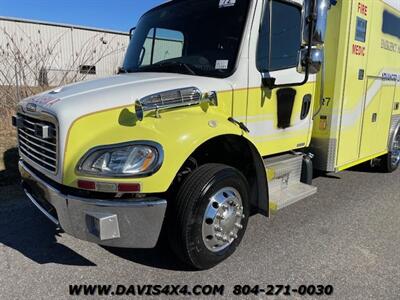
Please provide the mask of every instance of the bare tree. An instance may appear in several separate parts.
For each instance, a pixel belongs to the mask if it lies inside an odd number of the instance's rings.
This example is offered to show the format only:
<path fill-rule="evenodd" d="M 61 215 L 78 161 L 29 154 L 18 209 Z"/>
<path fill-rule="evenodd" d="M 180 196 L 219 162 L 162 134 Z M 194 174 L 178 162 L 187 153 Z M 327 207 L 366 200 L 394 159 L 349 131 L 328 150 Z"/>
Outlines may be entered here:
<path fill-rule="evenodd" d="M 5 28 L 0 28 L 0 32 L 5 38 L 5 42 L 0 47 L 0 133 L 11 128 L 9 120 L 14 113 L 17 102 L 24 98 L 58 86 L 85 80 L 92 71 L 91 67 L 85 69 L 81 66 L 95 66 L 107 58 L 119 57 L 112 62 L 116 65 L 111 67 L 115 71 L 118 66 L 119 60 L 126 48 L 126 44 L 113 41 L 117 37 L 109 35 L 110 40 L 106 40 L 103 34 L 99 32 L 89 38 L 77 49 L 66 58 L 65 53 L 72 51 L 65 48 L 65 40 L 70 31 L 66 30 L 50 39 L 44 37 L 39 29 L 35 36 L 31 36 L 18 26 L 18 34 L 8 32 Z"/>

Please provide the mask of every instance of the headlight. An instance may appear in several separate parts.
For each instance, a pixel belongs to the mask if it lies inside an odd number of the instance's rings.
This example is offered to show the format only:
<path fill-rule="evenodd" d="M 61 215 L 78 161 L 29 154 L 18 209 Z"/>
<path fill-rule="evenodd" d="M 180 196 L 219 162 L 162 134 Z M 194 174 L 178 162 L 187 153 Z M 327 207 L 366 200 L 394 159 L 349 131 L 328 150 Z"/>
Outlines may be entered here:
<path fill-rule="evenodd" d="M 77 168 L 78 172 L 84 175 L 88 175 L 118 177 L 132 177 L 148 175 L 157 171 L 161 165 L 163 157 L 162 149 L 160 145 L 153 143 L 144 144 L 126 144 L 111 146 L 98 147 L 91 150 L 82 158 Z"/>

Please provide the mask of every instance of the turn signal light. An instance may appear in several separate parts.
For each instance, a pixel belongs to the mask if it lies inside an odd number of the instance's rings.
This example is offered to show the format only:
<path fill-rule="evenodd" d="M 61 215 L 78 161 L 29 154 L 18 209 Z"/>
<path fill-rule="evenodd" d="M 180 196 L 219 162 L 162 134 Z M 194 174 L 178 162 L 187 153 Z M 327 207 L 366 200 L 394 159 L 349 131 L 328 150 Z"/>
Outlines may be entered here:
<path fill-rule="evenodd" d="M 118 191 L 121 192 L 140 192 L 141 188 L 140 184 L 136 183 L 130 184 L 126 183 L 122 183 L 118 185 Z"/>
<path fill-rule="evenodd" d="M 92 181 L 80 180 L 78 180 L 78 187 L 82 189 L 89 190 L 96 190 L 96 183 Z"/>
<path fill-rule="evenodd" d="M 78 188 L 86 190 L 89 190 L 103 192 L 112 192 L 133 193 L 140 192 L 141 190 L 141 185 L 138 183 L 120 183 L 116 185 L 111 183 L 105 183 L 83 180 L 78 180 Z M 117 190 L 116 188 L 117 185 Z"/>

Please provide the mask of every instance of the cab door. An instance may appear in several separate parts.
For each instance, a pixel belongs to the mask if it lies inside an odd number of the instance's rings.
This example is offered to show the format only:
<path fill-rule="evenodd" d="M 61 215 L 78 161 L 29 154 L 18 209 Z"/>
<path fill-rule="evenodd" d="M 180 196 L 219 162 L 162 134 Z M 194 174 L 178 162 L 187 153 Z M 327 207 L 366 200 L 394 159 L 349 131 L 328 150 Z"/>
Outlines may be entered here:
<path fill-rule="evenodd" d="M 250 132 L 251 137 L 264 156 L 307 146 L 310 140 L 312 125 L 312 110 L 315 91 L 315 76 L 310 76 L 308 83 L 297 85 L 305 80 L 305 75 L 297 72 L 299 52 L 302 42 L 302 0 L 294 1 L 267 0 L 259 2 L 260 15 L 255 17 L 261 22 L 252 30 L 251 39 L 252 48 L 249 55 L 249 82 L 247 102 L 247 116 L 246 125 Z M 269 88 L 266 83 L 262 84 L 263 73 L 274 81 L 276 85 L 286 85 L 283 87 Z"/>

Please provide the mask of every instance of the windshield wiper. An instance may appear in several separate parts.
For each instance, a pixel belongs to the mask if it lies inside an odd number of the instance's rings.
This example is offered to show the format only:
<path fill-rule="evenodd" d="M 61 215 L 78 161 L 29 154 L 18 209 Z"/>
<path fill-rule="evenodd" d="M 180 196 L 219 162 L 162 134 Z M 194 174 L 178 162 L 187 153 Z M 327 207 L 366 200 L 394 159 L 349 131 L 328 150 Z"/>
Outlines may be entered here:
<path fill-rule="evenodd" d="M 158 70 L 159 71 L 160 69 L 163 70 L 163 68 L 178 67 L 182 69 L 185 69 L 189 74 L 193 75 L 197 75 L 196 73 L 189 64 L 183 62 L 177 61 L 168 61 L 166 62 L 162 62 L 156 63 L 152 65 L 145 66 L 140 68 L 139 71 L 144 71 L 142 70 L 149 71 L 155 69 L 156 71 Z"/>
<path fill-rule="evenodd" d="M 188 72 L 192 75 L 196 75 L 196 73 L 189 64 L 181 62 L 177 62 L 177 64 L 182 66 L 186 68 Z"/>

